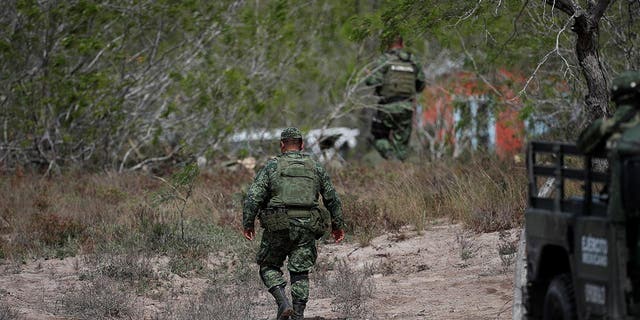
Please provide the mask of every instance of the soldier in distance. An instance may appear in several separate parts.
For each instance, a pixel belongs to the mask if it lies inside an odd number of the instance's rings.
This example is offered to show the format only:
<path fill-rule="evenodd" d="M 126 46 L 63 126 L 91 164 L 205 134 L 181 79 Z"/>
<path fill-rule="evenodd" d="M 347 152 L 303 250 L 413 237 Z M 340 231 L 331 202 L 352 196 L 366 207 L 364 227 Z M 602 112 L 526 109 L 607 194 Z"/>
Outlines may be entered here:
<path fill-rule="evenodd" d="M 410 136 L 411 135 L 416 94 L 422 91 L 426 85 L 425 76 L 421 65 L 417 63 L 414 56 L 404 49 L 404 42 L 402 36 L 395 36 L 389 42 L 387 51 L 381 55 L 375 63 L 375 67 L 364 82 L 369 86 L 374 86 L 376 94 L 379 98 L 379 106 L 372 120 L 371 127 L 371 132 L 373 136 L 373 146 L 383 158 L 403 161 L 408 157 Z"/>

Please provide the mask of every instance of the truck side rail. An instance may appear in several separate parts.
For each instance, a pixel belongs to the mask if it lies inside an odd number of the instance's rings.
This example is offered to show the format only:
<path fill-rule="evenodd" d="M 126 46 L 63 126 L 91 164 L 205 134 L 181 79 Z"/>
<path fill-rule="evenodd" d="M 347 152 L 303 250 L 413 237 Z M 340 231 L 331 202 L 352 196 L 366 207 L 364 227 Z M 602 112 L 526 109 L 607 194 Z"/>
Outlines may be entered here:
<path fill-rule="evenodd" d="M 558 142 L 534 142 L 529 143 L 527 151 L 527 171 L 529 179 L 529 208 L 541 209 L 556 212 L 564 212 L 581 213 L 585 215 L 606 215 L 607 205 L 604 201 L 594 201 L 593 183 L 608 183 L 609 173 L 594 171 L 593 166 L 594 159 L 603 159 L 603 157 L 594 157 L 583 154 L 574 144 Z M 583 197 L 579 200 L 565 198 L 565 179 L 583 181 Z M 553 179 L 554 192 L 552 197 L 547 197 L 539 194 L 538 177 L 545 177 Z M 583 159 L 584 168 L 570 168 L 565 165 L 565 159 L 568 156 L 578 157 Z M 538 164 L 537 159 L 540 154 L 551 155 L 554 161 L 550 164 Z"/>

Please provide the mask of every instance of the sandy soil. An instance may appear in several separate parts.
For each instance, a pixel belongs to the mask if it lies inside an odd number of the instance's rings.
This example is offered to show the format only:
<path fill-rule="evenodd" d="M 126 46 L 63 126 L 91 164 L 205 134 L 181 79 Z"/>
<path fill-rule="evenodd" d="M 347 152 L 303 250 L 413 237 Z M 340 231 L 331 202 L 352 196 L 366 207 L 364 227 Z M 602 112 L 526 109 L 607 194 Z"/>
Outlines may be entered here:
<path fill-rule="evenodd" d="M 319 249 L 320 259 L 343 259 L 356 268 L 374 267 L 375 273 L 373 277 L 375 289 L 371 303 L 376 319 L 511 319 L 513 266 L 505 266 L 498 253 L 500 242 L 498 233 L 481 234 L 477 235 L 464 232 L 460 225 L 431 225 L 421 235 L 408 229 L 396 234 L 389 234 L 373 239 L 370 246 L 362 248 L 355 243 L 331 244 L 321 244 Z M 0 266 L 0 299 L 20 313 L 22 319 L 68 319 L 56 315 L 61 307 L 60 299 L 67 291 L 77 287 L 84 267 L 81 258 L 69 258 L 62 260 L 41 260 L 20 264 L 7 264 Z M 135 299 L 141 310 L 139 318 L 150 319 L 164 308 L 154 296 L 170 297 L 173 302 L 187 299 L 198 294 L 206 285 L 206 279 L 173 277 L 165 280 L 164 292 L 152 292 Z M 330 297 L 323 298 L 315 297 L 312 286 L 312 299 L 307 308 L 306 319 L 342 319 L 341 315 L 332 311 Z M 260 297 L 269 300 L 255 305 L 268 315 L 272 303 L 265 293 Z M 517 230 L 511 230 L 511 240 L 517 235 Z"/>
<path fill-rule="evenodd" d="M 376 315 L 381 319 L 511 319 L 513 266 L 504 267 L 498 252 L 499 238 L 497 233 L 475 235 L 463 231 L 459 225 L 443 225 L 429 227 L 421 236 L 411 232 L 404 232 L 400 238 L 410 237 L 399 241 L 397 235 L 387 235 L 376 238 L 369 247 L 361 248 L 354 244 L 338 245 L 329 245 L 322 247 L 321 255 L 344 257 L 348 261 L 361 266 L 368 263 L 389 266 L 382 270 L 389 270 L 391 274 L 382 273 L 375 275 L 375 291 L 372 305 L 376 307 Z M 336 317 L 320 307 L 328 303 L 323 300 L 309 304 L 309 316 Z M 461 245 L 463 241 L 467 243 L 465 249 L 468 253 L 463 260 L 461 256 Z M 512 229 L 510 240 L 514 239 L 516 231 Z"/>

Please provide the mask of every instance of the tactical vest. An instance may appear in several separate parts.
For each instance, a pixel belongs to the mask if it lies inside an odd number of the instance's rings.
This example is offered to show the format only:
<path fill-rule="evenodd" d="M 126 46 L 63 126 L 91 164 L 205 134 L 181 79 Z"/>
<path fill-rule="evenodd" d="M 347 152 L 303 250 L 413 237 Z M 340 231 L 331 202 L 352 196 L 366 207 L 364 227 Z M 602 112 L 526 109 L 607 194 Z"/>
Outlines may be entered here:
<path fill-rule="evenodd" d="M 385 98 L 408 98 L 413 97 L 416 93 L 415 83 L 416 79 L 416 69 L 409 56 L 406 60 L 402 59 L 398 54 L 391 54 L 389 59 L 386 63 L 383 81 L 380 90 L 381 96 Z"/>
<path fill-rule="evenodd" d="M 310 231 L 318 239 L 326 232 L 327 226 L 318 206 L 319 180 L 315 173 L 315 162 L 309 157 L 294 158 L 286 156 L 277 158 L 277 166 L 272 178 L 272 195 L 266 210 L 261 216 L 261 225 L 269 232 L 275 232 L 288 229 L 292 223 L 290 218 L 303 218 L 293 222 L 299 227 Z"/>
<path fill-rule="evenodd" d="M 318 184 L 315 172 L 315 163 L 310 157 L 295 158 L 283 156 L 277 159 L 277 167 L 275 171 L 273 185 L 273 194 L 268 206 L 275 207 L 300 208 L 311 208 L 317 206 L 318 194 Z"/>

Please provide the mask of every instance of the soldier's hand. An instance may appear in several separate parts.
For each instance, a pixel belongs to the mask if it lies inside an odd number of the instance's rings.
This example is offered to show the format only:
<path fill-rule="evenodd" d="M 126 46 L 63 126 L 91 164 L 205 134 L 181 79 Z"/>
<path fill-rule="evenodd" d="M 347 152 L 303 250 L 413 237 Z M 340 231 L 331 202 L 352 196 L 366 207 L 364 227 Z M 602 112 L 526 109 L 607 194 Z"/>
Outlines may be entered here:
<path fill-rule="evenodd" d="M 342 229 L 337 229 L 339 230 L 334 230 L 331 232 L 333 237 L 334 238 L 336 243 L 337 243 L 341 242 L 344 238 L 345 234 L 345 231 Z"/>
<path fill-rule="evenodd" d="M 252 241 L 254 239 L 255 235 L 255 230 L 251 228 L 252 229 L 244 229 L 243 232 L 243 236 L 248 240 Z"/>

